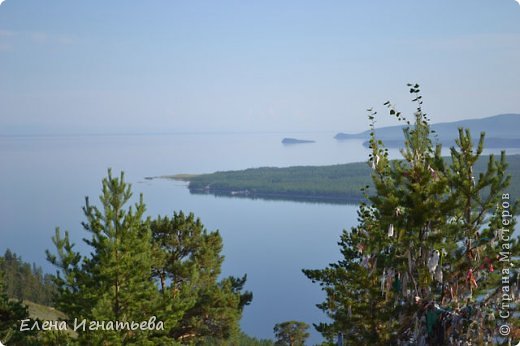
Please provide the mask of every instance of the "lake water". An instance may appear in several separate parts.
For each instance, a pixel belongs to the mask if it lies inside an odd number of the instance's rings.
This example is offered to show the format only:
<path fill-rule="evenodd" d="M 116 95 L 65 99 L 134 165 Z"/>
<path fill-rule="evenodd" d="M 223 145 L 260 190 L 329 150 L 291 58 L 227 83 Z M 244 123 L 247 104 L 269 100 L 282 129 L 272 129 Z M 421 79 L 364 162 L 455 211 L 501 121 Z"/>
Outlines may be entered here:
<path fill-rule="evenodd" d="M 102 178 L 106 176 L 107 168 L 111 167 L 116 175 L 122 169 L 136 196 L 143 192 L 148 215 L 153 216 L 169 214 L 181 210 L 195 213 L 209 230 L 219 229 L 224 239 L 224 255 L 223 274 L 237 276 L 248 273 L 247 289 L 253 291 L 254 297 L 252 304 L 245 309 L 242 324 L 244 331 L 250 335 L 263 338 L 273 338 L 273 324 L 288 320 L 300 320 L 310 324 L 324 320 L 324 315 L 314 306 L 324 299 L 318 285 L 312 284 L 301 272 L 301 268 L 322 268 L 340 258 L 337 243 L 342 229 L 348 229 L 356 223 L 356 206 L 222 198 L 206 195 L 190 195 L 184 183 L 165 180 L 145 180 L 143 177 L 182 173 L 200 173 L 265 166 L 321 165 L 363 161 L 368 158 L 368 150 L 357 140 L 339 142 L 333 139 L 334 133 L 264 134 L 196 134 L 109 136 L 6 137 L 0 137 L 0 251 L 10 248 L 29 262 L 34 262 L 53 273 L 53 269 L 45 260 L 44 249 L 53 249 L 51 238 L 56 226 L 67 229 L 82 251 L 88 251 L 81 241 L 86 234 L 79 223 L 84 220 L 81 208 L 87 195 L 97 204 Z M 317 143 L 285 146 L 280 143 L 283 137 L 314 139 Z M 310 343 L 320 342 L 320 336 L 312 329 Z M 390 156 L 397 157 L 395 149 Z"/>

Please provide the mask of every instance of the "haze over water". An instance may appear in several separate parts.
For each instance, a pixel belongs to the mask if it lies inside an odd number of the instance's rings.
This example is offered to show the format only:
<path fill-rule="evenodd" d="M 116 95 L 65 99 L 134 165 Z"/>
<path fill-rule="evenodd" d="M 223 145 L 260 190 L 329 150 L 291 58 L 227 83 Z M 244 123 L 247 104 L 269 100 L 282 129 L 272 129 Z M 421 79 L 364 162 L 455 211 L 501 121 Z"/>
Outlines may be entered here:
<path fill-rule="evenodd" d="M 185 183 L 166 180 L 145 180 L 143 177 L 182 173 L 199 173 L 264 166 L 321 165 L 364 160 L 368 153 L 360 141 L 336 142 L 332 133 L 307 133 L 302 134 L 287 134 L 295 137 L 315 139 L 318 143 L 288 146 L 281 145 L 282 134 L 189 134 L 167 135 L 30 137 L 0 137 L 0 161 L 2 165 L 0 184 L 0 224 L 1 253 L 8 247 L 30 262 L 35 262 L 49 272 L 55 271 L 45 260 L 44 250 L 53 248 L 51 237 L 56 226 L 69 230 L 79 249 L 89 251 L 80 240 L 87 235 L 79 223 L 84 220 L 81 208 L 87 195 L 93 203 L 98 204 L 101 182 L 110 166 L 115 175 L 124 170 L 127 181 L 133 184 L 134 197 L 143 192 L 148 215 L 153 216 L 171 214 L 175 211 L 194 212 L 209 230 L 220 229 L 224 242 L 224 275 L 248 275 L 247 288 L 255 293 L 253 303 L 245 309 L 242 325 L 245 331 L 253 336 L 271 338 L 274 323 L 294 319 L 310 323 L 319 321 L 322 317 L 314 305 L 322 300 L 320 290 L 301 274 L 301 268 L 321 268 L 338 258 L 337 244 L 341 230 L 354 225 L 356 207 L 321 204 L 222 198 L 205 195 L 190 195 Z"/>
<path fill-rule="evenodd" d="M 339 258 L 338 241 L 342 229 L 349 229 L 356 224 L 356 206 L 227 198 L 218 198 L 211 195 L 191 195 L 183 182 L 160 179 L 146 180 L 144 177 L 183 173 L 201 173 L 266 166 L 324 165 L 363 161 L 368 158 L 368 149 L 358 140 L 340 142 L 333 139 L 333 133 L 291 133 L 214 134 L 60 136 L 48 137 L 0 137 L 0 160 L 2 164 L 0 184 L 0 253 L 9 248 L 29 262 L 34 262 L 49 272 L 55 271 L 45 260 L 44 249 L 53 249 L 51 238 L 57 226 L 68 230 L 81 251 L 88 251 L 80 239 L 87 236 L 80 224 L 84 219 L 81 208 L 87 195 L 97 205 L 102 180 L 110 166 L 116 176 L 123 169 L 127 181 L 132 184 L 135 198 L 143 192 L 148 216 L 170 215 L 175 211 L 192 212 L 201 219 L 208 230 L 219 229 L 224 239 L 224 256 L 223 275 L 248 275 L 247 289 L 253 291 L 254 297 L 252 304 L 245 309 L 242 326 L 246 333 L 257 337 L 272 338 L 273 324 L 287 320 L 302 320 L 311 325 L 325 318 L 314 305 L 322 301 L 321 290 L 301 274 L 301 268 L 322 268 Z M 283 146 L 280 141 L 285 135 L 299 138 L 314 139 L 317 143 Z M 311 343 L 321 339 L 313 329 Z M 398 150 L 390 150 L 390 156 L 399 158 Z"/>
<path fill-rule="evenodd" d="M 123 169 L 136 197 L 143 192 L 150 216 L 170 214 L 176 209 L 197 214 L 209 230 L 219 229 L 224 239 L 224 275 L 248 275 L 247 289 L 254 291 L 253 304 L 245 309 L 242 325 L 248 335 L 271 338 L 274 323 L 294 319 L 312 323 L 324 318 L 314 305 L 322 300 L 320 290 L 302 275 L 301 268 L 322 268 L 339 257 L 337 242 L 342 229 L 356 224 L 356 206 L 221 198 L 190 194 L 184 183 L 162 180 L 148 181 L 143 177 L 182 173 L 200 173 L 265 166 L 320 165 L 365 161 L 369 151 L 358 141 L 336 142 L 332 133 L 291 133 L 287 131 L 362 131 L 368 128 L 364 110 L 390 100 L 403 112 L 414 112 L 405 83 L 420 83 L 424 93 L 426 111 L 435 115 L 434 123 L 519 111 L 520 8 L 514 0 L 360 1 L 174 1 L 80 1 L 0 0 L 0 252 L 10 249 L 50 271 L 44 257 L 44 249 L 52 249 L 51 237 L 56 226 L 67 229 L 82 251 L 89 251 L 81 245 L 84 197 L 88 195 L 95 204 L 109 166 L 116 175 Z M 53 134 L 230 131 L 235 133 L 193 133 L 162 135 L 32 136 Z M 280 143 L 283 136 L 317 140 L 315 144 L 284 146 Z M 393 118 L 381 117 L 377 126 L 390 124 Z M 320 340 L 314 331 L 310 343 Z M 276 133 L 250 133 L 254 131 L 280 131 Z"/>

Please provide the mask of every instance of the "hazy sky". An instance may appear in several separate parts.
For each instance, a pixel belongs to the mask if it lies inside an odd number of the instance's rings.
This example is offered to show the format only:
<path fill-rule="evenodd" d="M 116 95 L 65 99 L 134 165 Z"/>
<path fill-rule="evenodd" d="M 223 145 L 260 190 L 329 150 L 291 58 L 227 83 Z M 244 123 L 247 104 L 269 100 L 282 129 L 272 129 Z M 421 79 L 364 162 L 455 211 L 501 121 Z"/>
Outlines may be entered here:
<path fill-rule="evenodd" d="M 425 107 L 435 122 L 515 112 L 520 114 L 520 6 L 515 0 L 347 1 L 171 1 L 135 1 L 7 0 L 0 5 L 0 134 L 27 134 L 206 131 L 303 131 L 324 130 L 357 132 L 367 129 L 366 107 L 379 106 L 389 98 L 404 110 L 410 109 L 407 82 L 419 82 L 423 87 Z"/>

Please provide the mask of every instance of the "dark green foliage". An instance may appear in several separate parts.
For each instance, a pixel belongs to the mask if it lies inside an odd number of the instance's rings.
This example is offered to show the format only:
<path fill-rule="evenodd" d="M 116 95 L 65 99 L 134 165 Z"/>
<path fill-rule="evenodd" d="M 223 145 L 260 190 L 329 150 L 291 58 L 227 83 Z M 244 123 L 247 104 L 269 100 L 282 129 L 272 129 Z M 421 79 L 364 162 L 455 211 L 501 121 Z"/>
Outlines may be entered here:
<path fill-rule="evenodd" d="M 272 340 L 259 339 L 249 336 L 241 332 L 241 333 L 228 340 L 224 340 L 211 337 L 207 337 L 202 341 L 198 342 L 197 345 L 202 346 L 273 346 L 274 344 Z"/>
<path fill-rule="evenodd" d="M 173 218 L 160 217 L 151 222 L 154 252 L 156 260 L 153 267 L 153 275 L 158 280 L 162 294 L 162 304 L 168 306 L 167 311 L 171 311 L 166 318 L 171 322 L 167 335 L 184 343 L 189 342 L 200 342 L 208 337 L 218 340 L 225 340 L 230 339 L 238 335 L 239 328 L 238 324 L 244 306 L 250 303 L 253 295 L 249 292 L 241 293 L 247 277 L 239 278 L 230 277 L 219 281 L 223 259 L 222 252 L 222 239 L 218 231 L 208 232 L 199 219 L 195 219 L 194 214 L 185 215 L 181 212 L 173 214 Z"/>
<path fill-rule="evenodd" d="M 431 345 L 447 344 L 450 336 L 456 341 L 482 344 L 494 335 L 495 319 L 490 317 L 493 312 L 497 313 L 502 276 L 513 276 L 519 260 L 511 258 L 511 262 L 500 262 L 497 256 L 503 249 L 503 233 L 507 232 L 507 249 L 512 253 L 519 251 L 518 238 L 513 239 L 515 204 L 509 186 L 511 179 L 506 173 L 507 165 L 504 152 L 498 160 L 492 155 L 488 157 L 486 166 L 480 156 L 483 150 L 484 138 L 483 133 L 475 149 L 469 131 L 460 130 L 457 146 L 451 149 L 451 160 L 442 158 L 440 145 L 435 145 L 428 118 L 422 110 L 422 100 L 417 84 L 410 87 L 417 107 L 414 125 L 404 128 L 405 146 L 402 150 L 403 160 L 391 162 L 382 142 L 377 139 L 373 124 L 375 112 L 368 117 L 372 120 L 369 163 L 373 169 L 372 177 L 374 193 L 367 196 L 368 203 L 361 203 L 359 211 L 359 225 L 348 232 L 344 231 L 339 244 L 343 259 L 322 270 L 303 270 L 313 282 L 319 282 L 326 294 L 326 301 L 317 306 L 331 318 L 332 322 L 320 324 L 316 328 L 331 342 L 340 331 L 346 336 L 345 344 L 421 344 L 421 340 Z M 436 316 L 442 315 L 449 321 L 462 321 L 451 326 L 448 335 L 439 330 Z M 385 103 L 397 118 L 410 124 L 390 103 Z M 506 208 L 510 214 L 506 219 L 502 216 Z M 480 159 L 480 170 L 476 167 Z"/>
<path fill-rule="evenodd" d="M 109 170 L 108 178 L 103 179 L 101 200 L 102 208 L 91 205 L 87 197 L 84 209 L 86 220 L 83 224 L 84 229 L 90 234 L 90 239 L 83 239 L 92 249 L 90 256 L 82 256 L 74 251 L 67 232 L 62 236 L 58 229 L 53 241 L 56 246 L 58 255 L 47 253 L 49 261 L 59 268 L 56 279 L 56 284 L 58 288 L 57 307 L 72 319 L 76 318 L 92 321 L 108 321 L 137 322 L 146 321 L 155 314 L 157 294 L 150 272 L 152 266 L 151 237 L 149 222 L 142 220 L 145 208 L 142 198 L 132 207 L 126 207 L 132 195 L 129 185 L 125 183 L 123 174 L 118 178 L 114 178 Z M 134 343 L 143 344 L 150 342 L 149 331 L 134 332 L 129 330 L 111 331 L 80 331 L 78 339 L 82 342 L 104 342 L 113 345 Z"/>
<path fill-rule="evenodd" d="M 195 219 L 194 214 L 174 213 L 173 218 L 159 217 L 154 220 L 144 218 L 145 207 L 142 196 L 134 206 L 128 206 L 132 196 L 130 185 L 125 183 L 123 174 L 118 178 L 114 178 L 109 170 L 108 178 L 103 179 L 103 191 L 100 197 L 102 207 L 90 205 L 88 198 L 83 209 L 86 217 L 83 227 L 90 237 L 83 240 L 92 248 L 90 254 L 86 257 L 75 251 L 68 232 L 62 234 L 58 228 L 53 239 L 58 254 L 47 252 L 48 260 L 59 269 L 54 280 L 57 288 L 56 306 L 69 317 L 69 325 L 73 325 L 74 319 L 92 321 L 144 322 L 156 315 L 156 324 L 163 323 L 164 329 L 144 330 L 78 330 L 77 342 L 81 344 L 134 345 L 156 345 L 199 344 L 209 340 L 223 344 L 240 336 L 239 322 L 244 306 L 250 303 L 253 295 L 249 292 L 242 292 L 247 277 L 237 278 L 231 277 L 219 279 L 223 257 L 221 253 L 223 245 L 219 231 L 208 232 L 199 219 Z"/>
<path fill-rule="evenodd" d="M 241 333 L 237 339 L 237 346 L 273 346 L 273 342 L 271 340 L 259 339 L 252 337 L 249 336 L 243 333 Z"/>
<path fill-rule="evenodd" d="M 370 168 L 364 163 L 349 163 L 340 165 L 324 166 L 310 166 L 279 168 L 268 167 L 247 169 L 239 171 L 230 171 L 184 177 L 179 175 L 178 179 L 190 181 L 189 188 L 192 193 L 211 193 L 215 195 L 254 198 L 291 200 L 302 201 L 312 201 L 328 203 L 360 203 L 363 199 L 363 194 L 360 189 L 367 185 L 373 187 Z M 506 157 L 509 165 L 507 171 L 512 177 L 511 184 L 509 188 L 510 193 L 516 196 L 520 195 L 520 154 Z M 489 156 L 481 156 L 474 165 L 475 174 L 486 171 Z M 452 159 L 448 157 L 447 162 Z"/>
<path fill-rule="evenodd" d="M 23 320 L 29 319 L 29 315 L 27 307 L 23 305 L 20 301 L 11 299 L 7 295 L 4 283 L 4 274 L 2 270 L 0 270 L 0 342 L 10 345 L 35 345 L 35 339 L 36 331 L 20 331 L 20 321 Z M 0 265 L 3 266 L 3 259 L 0 257 Z"/>
<path fill-rule="evenodd" d="M 280 346 L 303 346 L 306 340 L 309 336 L 309 333 L 306 331 L 310 328 L 306 323 L 298 321 L 288 321 L 276 324 L 273 328 L 276 340 L 275 345 Z"/>
<path fill-rule="evenodd" d="M 23 262 L 22 258 L 18 256 L 7 248 L 3 257 L 0 256 L 0 272 L 4 273 L 5 288 L 7 295 L 11 298 L 15 298 L 19 300 L 26 300 L 45 305 L 52 305 L 52 298 L 55 288 L 52 280 L 52 276 L 48 274 L 44 274 L 42 268 L 38 267 L 33 263 L 32 267 L 29 263 Z"/>
<path fill-rule="evenodd" d="M 55 310 L 51 308 L 29 301 L 10 297 L 6 288 L 8 283 L 12 287 L 16 287 L 13 282 L 17 283 L 16 279 L 7 279 L 8 275 L 4 275 L 3 269 L 0 269 L 0 341 L 7 345 L 14 346 L 66 345 L 72 345 L 74 341 L 70 338 L 70 334 L 60 331 L 45 331 L 35 329 L 31 330 L 34 323 L 38 321 L 40 327 L 43 320 L 57 320 Z M 27 263 L 23 263 L 20 258 L 7 249 L 5 256 L 0 258 L 0 268 L 5 268 L 9 271 L 19 268 L 32 268 Z M 35 277 L 30 275 L 41 273 L 41 269 L 37 270 L 33 264 L 33 273 L 22 271 L 19 278 L 20 282 L 34 282 Z M 35 292 L 28 292 L 23 293 L 34 297 L 41 297 Z M 24 330 L 20 329 L 24 320 Z M 45 287 L 41 288 L 45 293 Z"/>
<path fill-rule="evenodd" d="M 231 195 L 239 197 L 244 197 L 275 199 L 288 199 L 332 202 L 330 203 L 347 202 L 354 202 L 363 198 L 359 188 L 369 183 L 370 171 L 365 164 L 356 163 L 352 164 L 319 167 L 307 166 L 303 167 L 273 168 L 268 167 L 249 169 L 241 171 L 218 172 L 190 177 L 190 191 L 194 193 L 213 193 L 219 195 Z"/>

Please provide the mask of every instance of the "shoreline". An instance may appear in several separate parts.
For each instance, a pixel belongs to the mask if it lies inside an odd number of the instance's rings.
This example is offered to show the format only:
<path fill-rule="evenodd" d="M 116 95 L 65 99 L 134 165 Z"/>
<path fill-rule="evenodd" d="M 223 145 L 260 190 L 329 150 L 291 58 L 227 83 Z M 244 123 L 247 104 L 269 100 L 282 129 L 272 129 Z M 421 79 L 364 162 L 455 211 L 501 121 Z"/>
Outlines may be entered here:
<path fill-rule="evenodd" d="M 202 174 L 185 174 L 165 175 L 153 177 L 144 177 L 148 180 L 161 179 L 176 180 L 186 182 L 191 194 L 204 194 L 219 197 L 256 199 L 335 204 L 358 204 L 366 199 L 360 188 L 372 186 L 371 179 L 372 171 L 365 161 L 351 163 L 321 166 L 296 166 L 280 168 L 274 167 L 263 167 L 232 171 L 224 171 Z M 509 166 L 507 170 L 512 179 L 510 187 L 514 196 L 520 196 L 520 154 L 506 156 Z M 477 173 L 486 167 L 489 156 L 485 154 L 477 164 Z"/>

